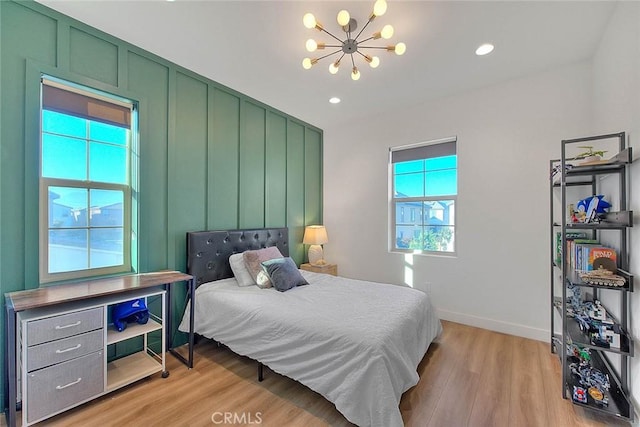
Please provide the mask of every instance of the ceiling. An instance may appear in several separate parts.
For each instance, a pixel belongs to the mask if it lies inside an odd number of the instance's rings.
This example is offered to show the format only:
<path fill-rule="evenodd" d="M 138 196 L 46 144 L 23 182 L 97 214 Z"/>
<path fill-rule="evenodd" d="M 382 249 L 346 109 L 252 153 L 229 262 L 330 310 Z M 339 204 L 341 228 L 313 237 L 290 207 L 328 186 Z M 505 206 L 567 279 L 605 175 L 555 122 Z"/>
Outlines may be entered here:
<path fill-rule="evenodd" d="M 39 0 L 41 3 L 299 118 L 324 129 L 363 117 L 379 115 L 386 111 L 406 107 L 589 59 L 595 51 L 615 6 L 613 1 L 388 1 L 388 12 L 374 21 L 363 34 L 379 30 L 386 24 L 393 24 L 395 33 L 388 43 L 405 42 L 407 52 L 402 56 L 380 51 L 380 67 L 372 69 L 360 60 L 361 79 L 353 82 L 346 66 L 335 75 L 328 73 L 329 59 L 322 60 L 310 70 L 304 70 L 301 64 L 304 56 L 314 56 L 305 51 L 305 41 L 309 38 L 330 42 L 328 35 L 303 27 L 302 16 L 311 11 L 325 28 L 337 35 L 343 34 L 334 18 L 340 9 L 347 9 L 361 27 L 371 12 L 374 1 L 194 1 L 190 0 L 96 1 Z M 475 49 L 485 41 L 496 45 L 494 52 L 484 57 L 475 56 Z M 335 95 L 343 101 L 335 106 L 327 101 Z"/>

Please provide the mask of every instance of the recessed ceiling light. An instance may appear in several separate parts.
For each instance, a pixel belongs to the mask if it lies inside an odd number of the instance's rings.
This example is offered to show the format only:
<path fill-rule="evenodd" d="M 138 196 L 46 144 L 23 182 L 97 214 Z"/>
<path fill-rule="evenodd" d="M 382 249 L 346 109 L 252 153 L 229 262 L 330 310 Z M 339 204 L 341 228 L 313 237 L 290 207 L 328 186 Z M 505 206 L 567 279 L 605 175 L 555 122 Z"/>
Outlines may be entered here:
<path fill-rule="evenodd" d="M 489 43 L 485 43 L 478 47 L 475 51 L 476 55 L 480 56 L 488 54 L 494 50 L 494 45 Z"/>
<path fill-rule="evenodd" d="M 329 99 L 329 102 L 333 104 L 337 104 L 341 102 L 341 99 L 337 97 L 333 97 Z"/>

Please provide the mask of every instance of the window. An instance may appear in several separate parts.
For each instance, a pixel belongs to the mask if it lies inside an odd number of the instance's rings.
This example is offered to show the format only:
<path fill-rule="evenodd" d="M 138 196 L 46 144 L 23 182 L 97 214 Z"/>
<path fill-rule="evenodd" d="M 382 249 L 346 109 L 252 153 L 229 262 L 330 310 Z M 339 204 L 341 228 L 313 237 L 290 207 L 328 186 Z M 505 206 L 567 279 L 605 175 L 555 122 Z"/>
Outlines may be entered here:
<path fill-rule="evenodd" d="M 45 282 L 131 271 L 131 157 L 133 104 L 125 100 L 53 79 L 43 78 L 41 88 L 40 205 L 40 281 Z"/>
<path fill-rule="evenodd" d="M 391 247 L 394 251 L 451 253 L 455 253 L 455 208 L 457 196 L 457 167 L 456 138 L 390 149 L 391 213 L 390 235 L 392 240 Z M 411 222 L 406 222 L 403 215 L 397 215 L 406 208 L 411 208 Z"/>

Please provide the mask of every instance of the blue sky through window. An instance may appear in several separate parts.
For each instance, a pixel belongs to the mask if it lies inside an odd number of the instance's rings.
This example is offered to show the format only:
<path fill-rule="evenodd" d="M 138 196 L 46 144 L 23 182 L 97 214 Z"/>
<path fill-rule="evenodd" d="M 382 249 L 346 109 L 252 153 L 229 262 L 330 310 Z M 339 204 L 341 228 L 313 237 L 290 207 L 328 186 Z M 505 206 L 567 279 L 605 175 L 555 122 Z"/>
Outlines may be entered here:
<path fill-rule="evenodd" d="M 428 197 L 446 195 L 453 195 L 457 194 L 457 155 L 448 156 L 394 163 L 394 179 L 395 197 Z"/>
<path fill-rule="evenodd" d="M 127 184 L 127 146 L 129 139 L 129 129 L 43 109 L 42 116 L 42 177 L 121 184 Z M 79 208 L 87 205 L 87 191 L 79 188 L 65 187 L 52 187 L 55 199 L 54 203 L 74 208 Z M 106 206 L 122 202 L 122 192 L 108 191 L 92 191 L 91 206 Z"/>

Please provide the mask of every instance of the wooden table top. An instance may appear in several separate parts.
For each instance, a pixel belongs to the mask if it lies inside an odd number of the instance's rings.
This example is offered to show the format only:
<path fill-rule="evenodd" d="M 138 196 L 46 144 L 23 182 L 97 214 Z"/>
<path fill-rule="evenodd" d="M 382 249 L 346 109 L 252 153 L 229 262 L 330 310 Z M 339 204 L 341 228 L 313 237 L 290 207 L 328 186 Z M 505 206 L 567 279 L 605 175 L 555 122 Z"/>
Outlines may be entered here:
<path fill-rule="evenodd" d="M 5 294 L 6 304 L 12 305 L 15 312 L 67 302 L 109 295 L 139 289 L 177 282 L 191 280 L 193 276 L 177 271 L 160 271 L 156 272 L 110 277 L 57 285 L 30 290 L 18 291 Z"/>

